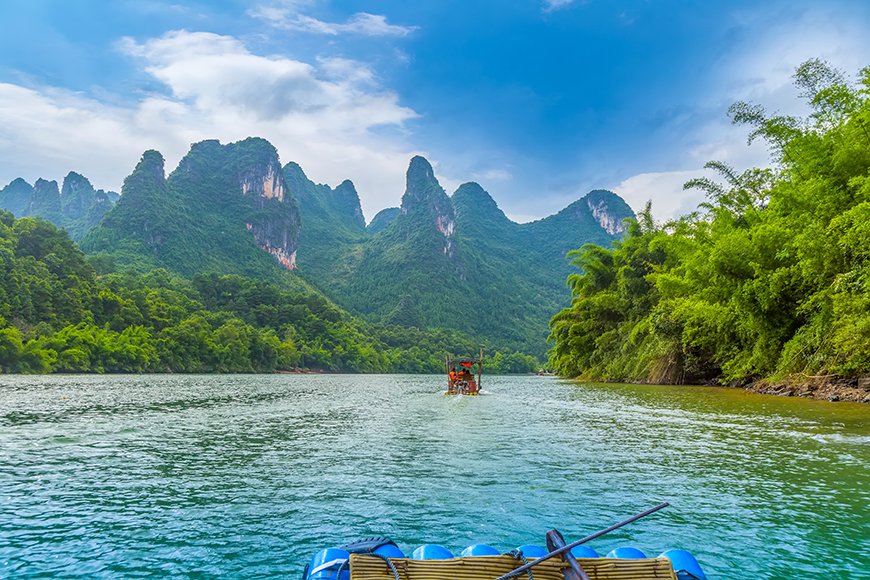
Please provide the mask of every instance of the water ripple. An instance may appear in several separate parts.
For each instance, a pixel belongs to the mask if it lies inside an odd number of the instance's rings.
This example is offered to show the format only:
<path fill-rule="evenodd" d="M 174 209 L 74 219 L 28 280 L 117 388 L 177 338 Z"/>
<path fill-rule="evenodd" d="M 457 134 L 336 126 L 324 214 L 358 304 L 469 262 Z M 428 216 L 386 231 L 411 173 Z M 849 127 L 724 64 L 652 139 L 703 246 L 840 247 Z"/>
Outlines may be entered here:
<path fill-rule="evenodd" d="M 491 377 L 484 397 L 444 397 L 442 376 L 245 376 L 3 377 L 0 388 L 0 577 L 296 576 L 313 551 L 357 537 L 388 534 L 408 550 L 423 542 L 440 542 L 455 550 L 480 541 L 508 549 L 524 543 L 541 543 L 545 530 L 558 526 L 568 538 L 579 537 L 665 499 L 674 506 L 592 544 L 601 552 L 629 542 L 653 555 L 668 547 L 684 547 L 697 555 L 711 578 L 861 577 L 870 567 L 863 545 L 870 536 L 870 472 L 870 409 L 866 406 L 758 396 L 740 391 L 702 387 L 676 388 L 629 385 L 583 385 L 543 377 Z"/>

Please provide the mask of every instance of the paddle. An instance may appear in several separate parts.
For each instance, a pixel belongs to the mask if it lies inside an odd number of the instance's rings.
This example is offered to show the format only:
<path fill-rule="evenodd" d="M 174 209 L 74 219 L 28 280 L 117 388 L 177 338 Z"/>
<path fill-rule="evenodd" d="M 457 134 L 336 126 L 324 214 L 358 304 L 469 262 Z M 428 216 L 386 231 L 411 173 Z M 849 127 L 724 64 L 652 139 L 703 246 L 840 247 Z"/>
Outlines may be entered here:
<path fill-rule="evenodd" d="M 570 551 L 561 555 L 562 560 L 567 562 L 570 568 L 563 572 L 565 580 L 591 580 L 582 568 L 579 563 Z M 549 552 L 554 551 L 567 545 L 562 535 L 558 530 L 553 529 L 546 533 L 546 544 Z"/>
<path fill-rule="evenodd" d="M 662 509 L 668 506 L 669 502 L 664 502 L 656 506 L 588 536 L 549 552 L 548 554 L 517 568 L 510 572 L 495 579 L 496 580 L 506 580 L 520 575 L 541 562 L 568 552 L 573 548 L 577 546 L 597 538 L 623 526 Z"/>

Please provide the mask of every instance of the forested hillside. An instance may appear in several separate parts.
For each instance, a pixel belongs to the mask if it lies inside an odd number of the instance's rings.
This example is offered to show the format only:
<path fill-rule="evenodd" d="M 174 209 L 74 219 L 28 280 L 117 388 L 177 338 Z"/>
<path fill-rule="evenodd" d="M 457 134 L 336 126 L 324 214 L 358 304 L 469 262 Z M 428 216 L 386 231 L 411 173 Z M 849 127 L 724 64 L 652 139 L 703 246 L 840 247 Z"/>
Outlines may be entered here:
<path fill-rule="evenodd" d="M 300 172 L 294 167 L 285 168 L 285 179 L 300 200 L 303 230 L 299 261 L 301 274 L 339 304 L 374 321 L 420 328 L 449 327 L 483 340 L 493 341 L 543 358 L 546 351 L 547 320 L 571 298 L 562 280 L 570 272 L 566 252 L 586 241 L 606 245 L 621 235 L 624 219 L 635 215 L 623 200 L 609 191 L 592 191 L 557 214 L 532 223 L 518 224 L 508 219 L 488 192 L 475 182 L 463 184 L 451 197 L 441 187 L 428 160 L 416 156 L 410 163 L 401 207 L 382 211 L 365 231 L 355 219 L 350 196 L 341 197 L 341 206 L 335 207 L 340 188 L 334 190 L 292 177 Z M 306 231 L 310 222 L 319 233 L 314 235 Z"/>
<path fill-rule="evenodd" d="M 167 178 L 161 153 L 147 150 L 124 184 L 119 202 L 89 231 L 75 230 L 82 237 L 81 246 L 99 273 L 127 270 L 142 273 L 162 268 L 186 278 L 211 273 L 243 275 L 302 291 L 315 288 L 338 305 L 373 322 L 421 329 L 448 328 L 486 344 L 495 344 L 543 358 L 546 351 L 547 321 L 557 309 L 568 303 L 570 295 L 562 280 L 570 272 L 566 252 L 586 242 L 606 244 L 622 235 L 623 219 L 634 214 L 621 198 L 608 191 L 593 191 L 554 215 L 529 224 L 517 224 L 507 218 L 490 195 L 474 182 L 465 184 L 451 197 L 441 188 L 428 161 L 418 156 L 411 161 L 402 207 L 384 210 L 366 227 L 356 189 L 348 179 L 334 188 L 311 181 L 293 161 L 281 167 L 276 149 L 264 139 L 250 138 L 225 145 L 213 140 L 196 143 Z M 6 200 L 20 210 L 19 181 L 9 185 Z M 45 208 L 35 215 L 55 215 Z"/>
<path fill-rule="evenodd" d="M 264 372 L 301 367 L 333 371 L 370 372 L 441 372 L 445 353 L 476 353 L 481 345 L 456 332 L 420 330 L 365 323 L 341 310 L 316 292 L 287 290 L 274 284 L 233 275 L 196 275 L 191 281 L 165 270 L 99 276 L 65 232 L 38 218 L 16 219 L 9 213 L 0 211 L 0 258 L 3 268 L 0 278 L 0 372 Z M 491 349 L 487 372 L 526 372 L 537 367 L 532 357 Z"/>
<path fill-rule="evenodd" d="M 284 166 L 283 171 L 288 190 L 299 205 L 301 220 L 301 231 L 299 239 L 298 264 L 306 279 L 319 284 L 321 289 L 329 293 L 328 282 L 331 270 L 345 268 L 347 251 L 356 244 L 364 242 L 368 237 L 359 197 L 352 182 L 346 179 L 334 189 L 322 184 L 316 184 L 309 179 L 298 164 L 291 162 Z"/>
<path fill-rule="evenodd" d="M 187 276 L 210 272 L 245 275 L 282 283 L 302 285 L 298 278 L 283 275 L 294 268 L 300 228 L 299 214 L 295 199 L 287 193 L 276 149 L 264 139 L 250 138 L 239 142 L 223 145 L 213 140 L 196 143 L 167 179 L 162 155 L 156 151 L 146 151 L 132 174 L 125 179 L 121 198 L 100 224 L 88 233 L 82 242 L 82 248 L 117 267 L 132 267 L 140 272 L 159 267 Z"/>
<path fill-rule="evenodd" d="M 799 67 L 793 79 L 812 110 L 807 119 L 768 114 L 759 106 L 739 102 L 729 109 L 734 123 L 751 128 L 750 140 L 762 138 L 771 146 L 775 167 L 738 172 L 719 162 L 707 164 L 721 174 L 720 183 L 699 177 L 685 185 L 706 190 L 709 200 L 703 211 L 663 225 L 654 223 L 648 207 L 613 249 L 587 245 L 574 254 L 574 264 L 582 270 L 568 278 L 573 292 L 573 305 L 553 317 L 551 364 L 560 374 L 598 379 L 676 383 L 711 381 L 744 383 L 764 379 L 807 378 L 830 375 L 849 378 L 870 374 L 870 83 L 870 67 L 861 70 L 857 86 L 850 85 L 841 73 L 814 59 Z"/>

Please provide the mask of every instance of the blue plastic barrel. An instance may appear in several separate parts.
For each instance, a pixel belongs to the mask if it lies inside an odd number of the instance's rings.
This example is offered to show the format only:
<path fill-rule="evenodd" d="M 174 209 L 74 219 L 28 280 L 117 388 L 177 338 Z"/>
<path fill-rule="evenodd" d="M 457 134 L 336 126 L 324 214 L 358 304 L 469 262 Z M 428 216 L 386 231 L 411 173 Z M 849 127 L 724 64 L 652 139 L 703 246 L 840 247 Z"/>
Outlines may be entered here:
<path fill-rule="evenodd" d="M 613 550 L 607 554 L 606 558 L 633 559 L 641 559 L 646 558 L 646 555 L 639 549 L 632 547 L 620 547 Z"/>
<path fill-rule="evenodd" d="M 348 560 L 350 555 L 347 551 L 336 548 L 328 548 L 321 551 L 314 555 L 309 565 L 307 580 L 349 580 L 350 577 Z M 337 573 L 341 565 L 344 565 L 340 578 L 338 578 Z"/>
<path fill-rule="evenodd" d="M 571 554 L 576 558 L 596 558 L 600 557 L 598 553 L 593 549 L 587 546 L 583 545 L 578 545 L 570 550 Z"/>
<path fill-rule="evenodd" d="M 659 556 L 669 559 L 675 572 L 676 572 L 679 580 L 708 580 L 696 559 L 687 550 L 673 549 L 664 552 Z"/>
<path fill-rule="evenodd" d="M 484 544 L 475 544 L 465 548 L 461 553 L 461 556 L 465 557 L 474 556 L 488 556 L 499 555 L 502 553 L 495 548 Z"/>
<path fill-rule="evenodd" d="M 405 558 L 405 554 L 398 547 L 391 543 L 380 546 L 372 552 L 374 553 L 388 558 Z"/>
<path fill-rule="evenodd" d="M 454 557 L 451 551 L 442 546 L 433 544 L 425 544 L 416 548 L 410 557 L 415 560 L 437 560 L 450 559 Z"/>
<path fill-rule="evenodd" d="M 524 545 L 516 548 L 521 551 L 526 558 L 540 558 L 550 553 L 545 548 L 535 545 Z"/>

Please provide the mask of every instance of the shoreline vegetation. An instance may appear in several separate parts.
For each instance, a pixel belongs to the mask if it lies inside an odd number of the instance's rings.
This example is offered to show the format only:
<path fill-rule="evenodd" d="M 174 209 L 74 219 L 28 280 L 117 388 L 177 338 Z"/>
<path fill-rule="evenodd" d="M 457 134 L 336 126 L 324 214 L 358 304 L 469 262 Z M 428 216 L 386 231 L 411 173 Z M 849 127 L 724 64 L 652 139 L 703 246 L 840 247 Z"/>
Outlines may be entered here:
<path fill-rule="evenodd" d="M 443 372 L 445 351 L 478 352 L 480 342 L 458 332 L 439 329 L 425 330 L 366 322 L 347 313 L 314 291 L 281 288 L 277 284 L 231 275 L 206 274 L 187 279 L 161 269 L 142 274 L 131 272 L 97 275 L 94 267 L 64 231 L 38 218 L 15 219 L 11 213 L 0 211 L 0 369 L 5 373 L 248 373 L 309 368 L 326 372 L 393 373 Z M 536 358 L 490 346 L 486 349 L 494 372 L 526 372 L 540 368 Z"/>
<path fill-rule="evenodd" d="M 842 73 L 817 59 L 798 66 L 793 79 L 811 113 L 805 118 L 766 113 L 761 106 L 738 102 L 728 110 L 733 122 L 750 128 L 749 142 L 761 137 L 770 146 L 773 167 L 740 172 L 719 161 L 705 166 L 719 174 L 719 182 L 702 176 L 684 186 L 704 190 L 708 200 L 697 212 L 663 224 L 654 222 L 649 204 L 612 248 L 585 246 L 571 255 L 581 272 L 569 277 L 573 304 L 552 318 L 550 366 L 560 375 L 598 381 L 740 386 L 756 392 L 870 402 L 870 66 L 860 71 L 854 85 Z"/>

